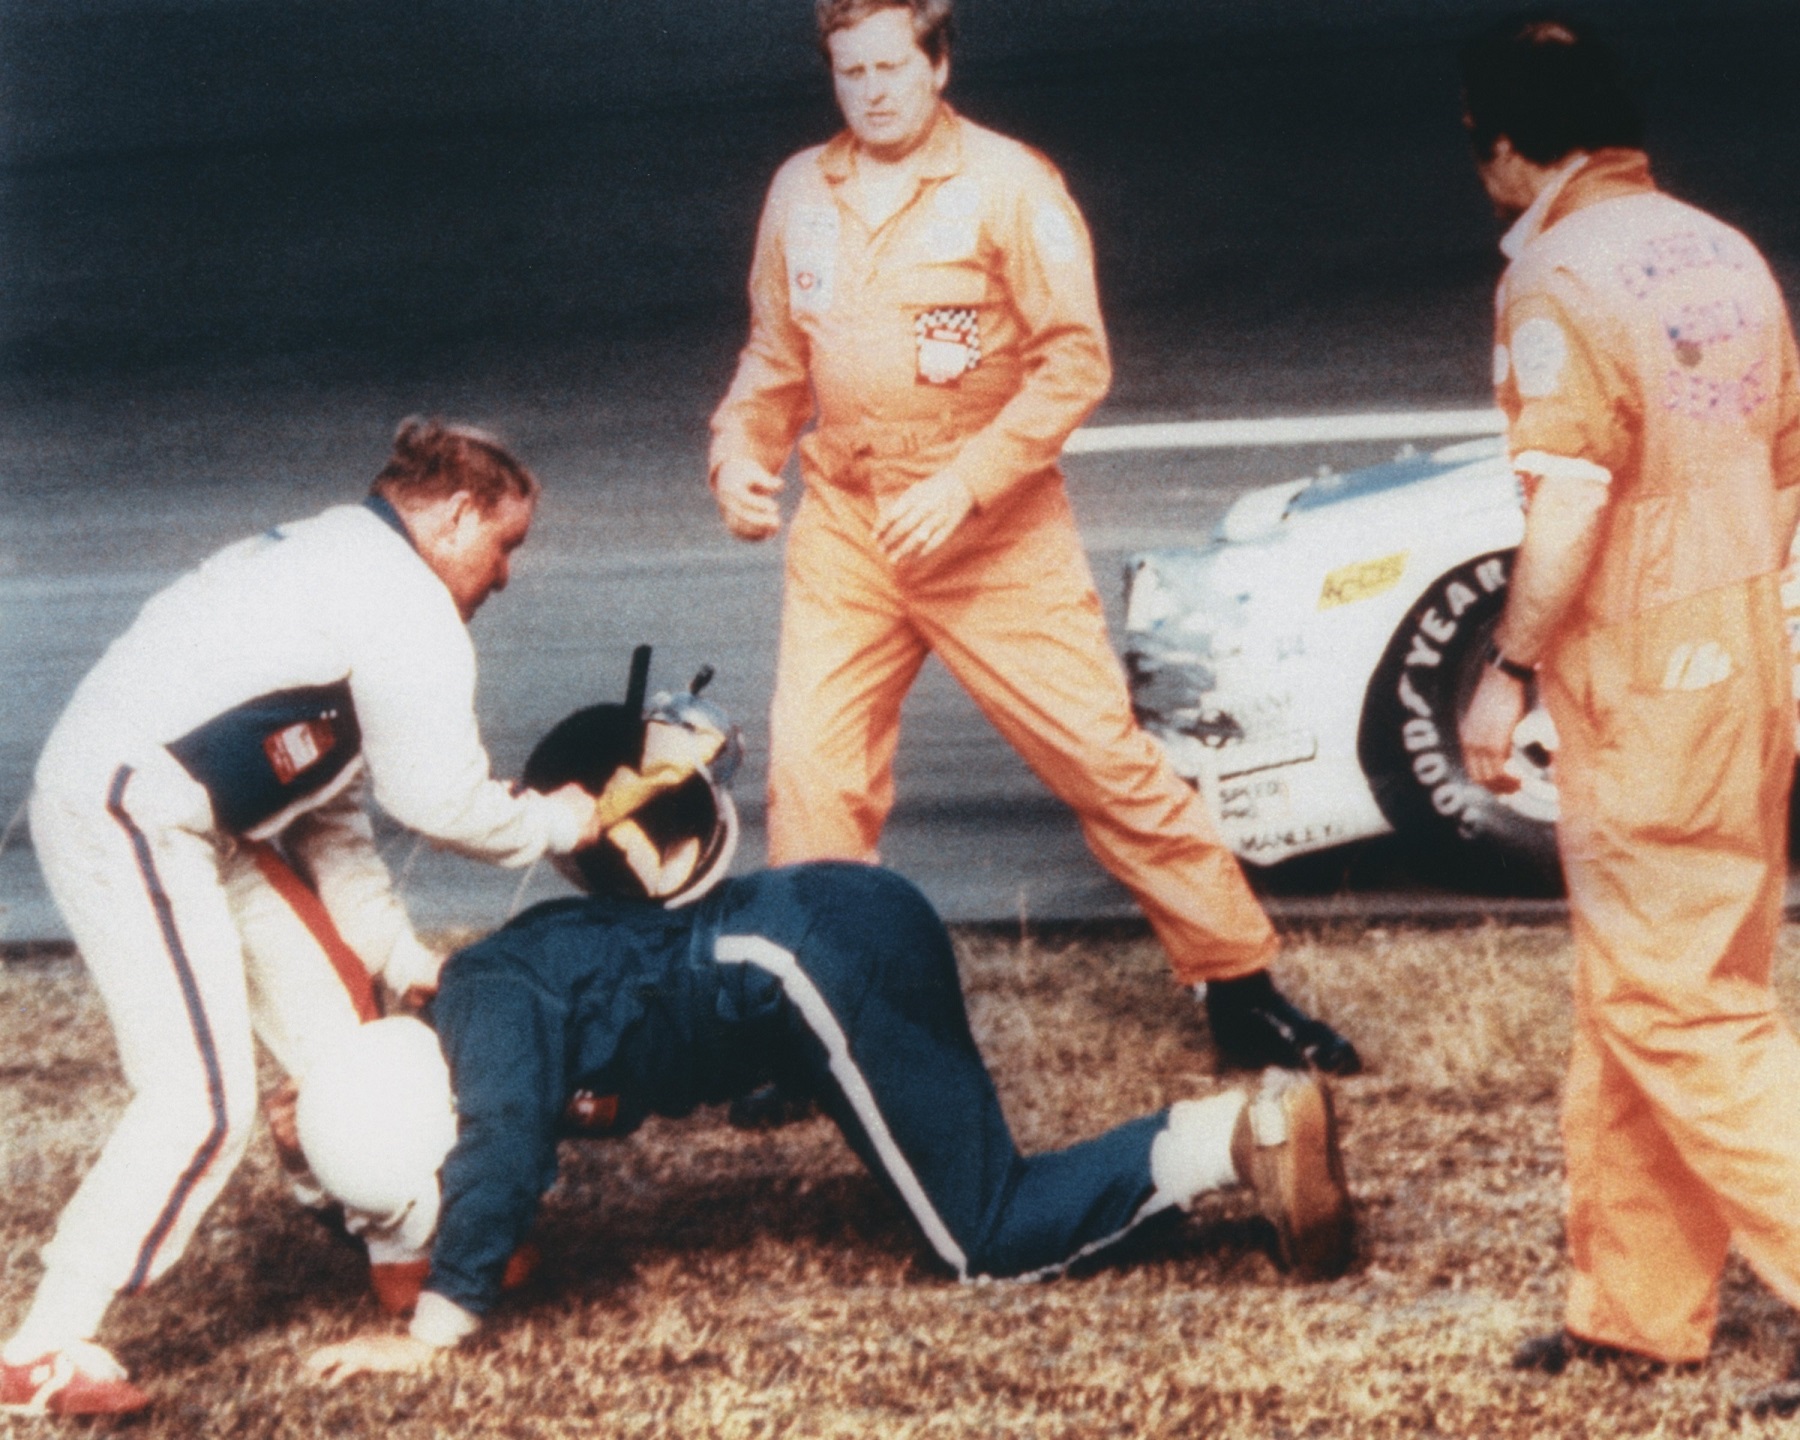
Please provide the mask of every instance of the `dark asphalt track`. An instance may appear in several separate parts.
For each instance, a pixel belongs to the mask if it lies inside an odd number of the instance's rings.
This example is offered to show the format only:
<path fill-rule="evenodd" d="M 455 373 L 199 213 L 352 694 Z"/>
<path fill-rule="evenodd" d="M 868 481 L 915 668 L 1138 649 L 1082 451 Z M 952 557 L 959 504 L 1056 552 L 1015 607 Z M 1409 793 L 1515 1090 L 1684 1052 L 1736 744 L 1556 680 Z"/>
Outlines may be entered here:
<path fill-rule="evenodd" d="M 779 596 L 779 549 L 734 544 L 719 527 L 701 478 L 705 417 L 728 377 L 743 325 L 736 303 L 760 189 L 778 156 L 821 135 L 817 100 L 369 136 L 348 134 L 0 169 L 0 825 L 22 805 L 36 752 L 74 682 L 151 592 L 213 549 L 253 530 L 363 493 L 400 415 L 423 410 L 480 420 L 505 432 L 548 485 L 540 523 L 509 590 L 476 621 L 483 725 L 503 773 L 567 710 L 620 692 L 631 645 L 651 641 L 664 686 L 714 663 L 714 694 L 744 720 L 753 756 L 737 788 L 751 831 L 743 863 L 760 858 L 761 754 Z M 1101 422 L 1485 404 L 1494 231 L 1467 164 L 1442 34 L 1397 34 L 1347 53 L 1324 41 L 1219 51 L 1192 44 L 972 80 L 958 97 L 969 112 L 1029 138 L 1063 164 L 1099 243 L 1119 377 Z M 909 702 L 887 861 L 917 879 L 952 918 L 1043 921 L 1129 915 L 1129 903 L 1089 860 L 1072 823 L 933 666 Z M 1666 184 L 1741 223 L 1768 248 L 1791 294 L 1800 297 L 1800 92 L 1786 80 L 1800 23 L 1712 31 L 1648 23 L 1630 37 L 1652 116 L 1652 149 Z M 1067 467 L 1076 508 L 1116 624 L 1120 562 L 1132 548 L 1199 537 L 1244 486 L 1386 458 L 1380 447 L 1076 457 Z M 1284 914 L 1379 916 L 1397 885 L 1420 914 L 1462 903 L 1424 891 L 1389 845 L 1258 877 Z M 518 878 L 438 856 L 395 836 L 390 855 L 424 924 L 489 925 L 515 903 Z M 22 835 L 0 852 L 0 941 L 59 935 Z M 538 874 L 523 899 L 554 892 Z"/>

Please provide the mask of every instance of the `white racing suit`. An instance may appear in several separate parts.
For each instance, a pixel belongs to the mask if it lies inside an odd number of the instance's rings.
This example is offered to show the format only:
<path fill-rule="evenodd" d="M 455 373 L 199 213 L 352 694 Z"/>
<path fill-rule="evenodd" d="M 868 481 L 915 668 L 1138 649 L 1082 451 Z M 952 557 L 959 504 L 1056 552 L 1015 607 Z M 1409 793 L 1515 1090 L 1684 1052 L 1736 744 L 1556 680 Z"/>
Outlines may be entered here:
<path fill-rule="evenodd" d="M 510 866 L 573 848 L 571 822 L 547 800 L 493 780 L 474 716 L 474 651 L 451 594 L 416 552 L 393 509 L 377 498 L 266 532 L 224 550 L 153 598 L 82 683 L 49 739 L 36 772 L 30 829 L 44 875 L 107 1008 L 133 1098 L 44 1250 L 46 1273 L 26 1329 L 52 1346 L 93 1334 L 113 1294 L 146 1286 L 178 1258 L 244 1151 L 257 1101 L 251 1024 L 291 1074 L 359 1012 L 320 939 L 258 861 L 259 845 L 277 844 L 364 964 L 397 992 L 435 977 L 437 960 L 417 939 L 376 850 L 361 796 L 367 789 L 394 819 L 448 848 Z"/>

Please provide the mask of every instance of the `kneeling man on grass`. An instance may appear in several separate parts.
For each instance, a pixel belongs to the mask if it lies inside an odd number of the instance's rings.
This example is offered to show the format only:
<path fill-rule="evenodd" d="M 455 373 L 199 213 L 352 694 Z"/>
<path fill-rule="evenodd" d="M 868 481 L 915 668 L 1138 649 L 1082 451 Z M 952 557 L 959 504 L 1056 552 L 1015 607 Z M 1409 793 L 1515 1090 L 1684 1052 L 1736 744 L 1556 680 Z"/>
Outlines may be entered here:
<path fill-rule="evenodd" d="M 481 1325 L 555 1175 L 560 1138 L 630 1133 L 651 1113 L 676 1117 L 777 1081 L 790 1093 L 815 1097 L 867 1165 L 901 1202 L 934 1251 L 962 1278 L 1048 1276 L 1120 1239 L 1150 1216 L 1226 1187 L 1248 1185 L 1276 1233 L 1280 1261 L 1307 1277 L 1340 1274 L 1351 1258 L 1353 1222 L 1325 1083 L 1312 1075 L 1271 1069 L 1252 1088 L 1179 1103 L 1067 1148 L 1025 1158 L 1017 1150 L 968 1024 L 950 939 L 933 909 L 906 880 L 865 864 L 813 863 L 724 880 L 736 824 L 729 799 L 693 742 L 708 726 L 642 722 L 630 704 L 579 711 L 545 738 L 525 772 L 540 789 L 573 780 L 638 809 L 566 867 L 590 894 L 540 905 L 450 959 L 424 1021 L 394 1018 L 361 1028 L 340 1063 L 321 1066 L 301 1085 L 298 1136 L 323 1186 L 371 1221 L 397 1263 L 412 1249 L 423 1285 L 406 1332 L 373 1331 L 315 1352 L 310 1367 L 333 1382 L 362 1372 L 419 1370 Z"/>

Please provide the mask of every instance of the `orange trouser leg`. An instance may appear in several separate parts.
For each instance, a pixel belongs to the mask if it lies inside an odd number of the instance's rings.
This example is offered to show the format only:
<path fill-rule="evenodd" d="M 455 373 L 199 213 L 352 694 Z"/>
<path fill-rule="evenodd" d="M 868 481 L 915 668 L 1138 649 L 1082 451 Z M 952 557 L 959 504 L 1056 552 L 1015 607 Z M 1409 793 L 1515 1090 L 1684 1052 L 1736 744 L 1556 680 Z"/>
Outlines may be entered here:
<path fill-rule="evenodd" d="M 1563 1125 L 1569 1195 L 1567 1238 L 1573 1270 L 1565 1316 L 1566 1329 L 1583 1338 L 1678 1362 L 1704 1358 L 1716 1320 L 1718 1283 L 1729 1244 L 1729 1229 L 1704 1184 L 1688 1169 L 1653 1108 L 1611 1054 L 1594 1014 L 1588 963 L 1578 962 L 1575 1029 L 1564 1096 Z"/>
<path fill-rule="evenodd" d="M 1786 872 L 1785 803 L 1792 762 L 1792 714 L 1784 644 L 1770 585 L 1757 582 L 1704 595 L 1591 641 L 1571 684 L 1553 673 L 1546 694 L 1562 740 L 1558 762 L 1567 776 L 1561 837 L 1576 946 L 1577 1040 L 1566 1115 L 1574 1265 L 1567 1324 L 1577 1333 L 1672 1359 L 1698 1358 L 1710 1345 L 1713 1297 L 1728 1235 L 1766 1283 L 1791 1305 L 1800 1303 L 1800 1043 L 1779 1013 L 1769 982 Z M 1734 660 L 1728 676 L 1699 690 L 1664 689 L 1665 658 L 1690 633 L 1713 637 Z M 1622 696 L 1624 703 L 1583 705 L 1589 694 Z M 1583 674 L 1607 682 L 1586 690 Z"/>
<path fill-rule="evenodd" d="M 1790 1304 L 1800 1304 L 1800 1045 L 1779 1014 L 1767 980 L 1780 904 L 1781 866 L 1734 904 L 1713 886 L 1751 862 L 1741 855 L 1698 855 L 1686 847 L 1676 853 L 1636 854 L 1614 865 L 1585 860 L 1568 866 L 1577 942 L 1577 1002 L 1581 1023 L 1565 1116 L 1571 1200 L 1569 1237 L 1575 1273 L 1567 1324 L 1577 1334 L 1671 1359 L 1701 1358 L 1711 1342 L 1715 1289 L 1729 1237 L 1762 1278 Z"/>
<path fill-rule="evenodd" d="M 1185 984 L 1246 974 L 1266 967 L 1279 946 L 1273 928 L 1195 791 L 1179 778 L 1132 716 L 1123 672 L 1112 650 L 1085 556 L 1065 507 L 1034 534 L 1028 562 L 1011 567 L 985 556 L 982 565 L 941 570 L 911 593 L 914 614 L 931 647 L 991 722 L 1049 789 L 1075 811 L 1090 849 L 1103 866 L 1133 894 L 1168 953 L 1175 976 Z"/>
<path fill-rule="evenodd" d="M 781 636 L 772 709 L 767 830 L 770 865 L 829 859 L 875 862 L 880 834 L 894 800 L 893 769 L 902 703 L 928 652 L 912 624 L 887 567 L 828 521 L 823 509 L 809 494 L 792 523 L 788 542 Z"/>

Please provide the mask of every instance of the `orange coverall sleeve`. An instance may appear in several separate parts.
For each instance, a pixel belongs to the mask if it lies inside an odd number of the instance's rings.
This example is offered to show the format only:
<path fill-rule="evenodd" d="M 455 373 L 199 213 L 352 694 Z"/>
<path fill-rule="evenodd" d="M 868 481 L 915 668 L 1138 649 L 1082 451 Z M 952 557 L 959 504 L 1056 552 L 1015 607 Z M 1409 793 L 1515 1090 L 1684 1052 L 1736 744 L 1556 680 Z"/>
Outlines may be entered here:
<path fill-rule="evenodd" d="M 1634 439 L 1642 430 L 1638 385 L 1614 357 L 1624 352 L 1623 345 L 1606 345 L 1597 333 L 1611 324 L 1597 308 L 1584 305 L 1581 290 L 1571 277 L 1558 275 L 1546 286 L 1509 303 L 1502 318 L 1501 342 L 1510 354 L 1508 373 L 1497 396 L 1509 419 L 1508 446 L 1513 457 L 1532 452 L 1591 461 L 1617 475 L 1632 463 Z"/>
<path fill-rule="evenodd" d="M 1091 238 L 1078 209 L 1049 163 L 1034 159 L 998 222 L 998 270 L 1025 337 L 1021 356 L 1026 378 L 1018 391 L 988 424 L 971 436 L 946 470 L 964 481 L 980 506 L 990 505 L 1021 483 L 1055 465 L 1070 434 L 1092 413 L 1110 386 L 1111 366 L 1095 279 Z"/>
<path fill-rule="evenodd" d="M 786 210 L 783 193 L 786 170 L 773 181 L 759 222 L 749 282 L 750 332 L 730 388 L 713 416 L 708 468 L 710 478 L 727 459 L 749 458 L 771 473 L 782 470 L 799 434 L 813 413 L 814 402 L 808 370 L 809 346 L 805 334 L 793 320 L 788 306 L 786 252 L 780 221 Z"/>
<path fill-rule="evenodd" d="M 1784 489 L 1800 484 L 1800 358 L 1791 319 L 1783 317 L 1782 354 L 1778 396 L 1779 409 L 1773 456 L 1773 468 L 1776 487 Z"/>

